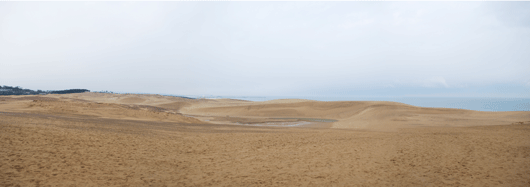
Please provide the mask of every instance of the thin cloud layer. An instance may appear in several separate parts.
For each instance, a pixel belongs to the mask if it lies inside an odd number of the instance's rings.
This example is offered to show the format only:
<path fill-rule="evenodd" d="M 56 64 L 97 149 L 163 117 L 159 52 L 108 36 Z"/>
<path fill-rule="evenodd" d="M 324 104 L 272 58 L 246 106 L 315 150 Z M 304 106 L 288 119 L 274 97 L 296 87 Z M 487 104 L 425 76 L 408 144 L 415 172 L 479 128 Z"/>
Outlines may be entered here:
<path fill-rule="evenodd" d="M 363 95 L 396 96 L 419 95 L 529 97 L 530 63 L 530 3 L 526 2 L 0 2 L 0 84 L 21 86 L 34 89 L 61 89 L 77 87 L 95 90 L 111 90 L 121 92 L 144 92 L 189 95 Z"/>

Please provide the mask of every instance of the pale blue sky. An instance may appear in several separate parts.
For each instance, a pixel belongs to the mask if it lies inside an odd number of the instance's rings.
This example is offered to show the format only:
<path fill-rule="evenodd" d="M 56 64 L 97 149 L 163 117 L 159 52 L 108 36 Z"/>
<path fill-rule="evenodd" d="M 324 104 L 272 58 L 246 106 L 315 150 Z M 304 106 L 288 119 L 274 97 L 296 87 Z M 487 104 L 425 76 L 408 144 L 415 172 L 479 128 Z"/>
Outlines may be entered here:
<path fill-rule="evenodd" d="M 371 96 L 502 97 L 530 97 L 530 2 L 0 2 L 0 84 L 45 90 L 54 89 L 85 88 L 96 91 L 105 90 L 120 92 L 143 92 L 182 95 L 235 95 L 262 96 L 301 95 L 335 96 L 348 95 Z"/>

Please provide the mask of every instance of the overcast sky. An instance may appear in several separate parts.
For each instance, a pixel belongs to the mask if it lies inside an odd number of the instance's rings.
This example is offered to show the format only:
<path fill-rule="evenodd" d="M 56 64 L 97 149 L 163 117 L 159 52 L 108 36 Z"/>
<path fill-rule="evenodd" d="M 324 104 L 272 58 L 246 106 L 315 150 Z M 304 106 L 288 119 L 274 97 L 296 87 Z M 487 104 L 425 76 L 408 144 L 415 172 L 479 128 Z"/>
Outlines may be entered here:
<path fill-rule="evenodd" d="M 25 88 L 48 90 L 84 88 L 96 91 L 135 92 L 183 95 L 290 96 L 401 96 L 474 97 L 530 97 L 530 2 L 7 2 L 0 2 L 0 85 L 20 86 Z"/>

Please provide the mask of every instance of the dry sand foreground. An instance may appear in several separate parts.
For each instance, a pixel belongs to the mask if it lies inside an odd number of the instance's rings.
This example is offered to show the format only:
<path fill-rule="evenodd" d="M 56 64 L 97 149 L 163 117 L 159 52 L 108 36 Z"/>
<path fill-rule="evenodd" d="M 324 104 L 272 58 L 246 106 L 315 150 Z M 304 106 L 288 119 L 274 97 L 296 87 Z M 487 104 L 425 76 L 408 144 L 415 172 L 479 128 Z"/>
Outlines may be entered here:
<path fill-rule="evenodd" d="M 278 100 L 262 102 L 253 102 L 234 100 L 195 100 L 155 95 L 131 95 L 84 93 L 61 95 L 0 97 L 0 186 L 234 186 L 530 186 L 530 112 L 482 112 L 465 110 L 424 108 L 391 102 L 322 102 L 303 100 Z"/>

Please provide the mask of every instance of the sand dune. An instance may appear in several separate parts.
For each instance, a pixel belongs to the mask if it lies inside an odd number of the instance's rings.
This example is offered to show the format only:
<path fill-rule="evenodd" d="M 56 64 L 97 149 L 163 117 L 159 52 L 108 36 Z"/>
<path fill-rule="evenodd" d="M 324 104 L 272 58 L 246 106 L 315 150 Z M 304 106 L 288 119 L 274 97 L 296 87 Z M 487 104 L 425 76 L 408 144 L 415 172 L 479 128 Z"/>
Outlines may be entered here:
<path fill-rule="evenodd" d="M 0 111 L 2 110 L 13 112 L 35 113 L 42 114 L 50 114 L 66 116 L 75 116 L 80 117 L 87 116 L 105 118 L 121 119 L 144 120 L 169 121 L 176 122 L 193 123 L 201 122 L 194 118 L 187 117 L 177 112 L 163 108 L 146 105 L 130 105 L 116 104 L 115 102 L 103 103 L 89 101 L 76 98 L 74 99 L 67 99 L 64 97 L 57 98 L 51 97 L 4 97 L 3 100 L 12 100 L 7 104 L 0 105 Z M 130 103 L 131 100 L 126 100 L 125 103 Z"/>
<path fill-rule="evenodd" d="M 381 130 L 385 131 L 406 128 L 425 126 L 474 126 L 510 124 L 516 122 L 529 120 L 530 116 L 530 112 L 484 112 L 458 109 L 436 108 L 429 108 L 417 107 L 400 103 L 390 102 L 356 101 L 325 102 L 302 100 L 276 100 L 278 101 L 243 103 L 238 103 L 224 104 L 227 106 L 216 106 L 215 103 L 191 105 L 180 110 L 184 113 L 201 115 L 205 114 L 223 116 L 227 115 L 231 116 L 246 117 L 304 117 L 334 119 L 339 121 L 332 123 L 334 128 Z"/>
<path fill-rule="evenodd" d="M 85 93 L 61 95 L 0 97 L 0 186 L 230 186 L 530 186 L 530 112 L 483 112 L 466 110 L 418 107 L 392 102 L 322 102 L 306 100 L 278 100 L 259 102 L 223 99 L 190 99 L 150 95 Z M 311 123 L 292 127 L 270 124 Z"/>
<path fill-rule="evenodd" d="M 145 114 L 136 110 L 126 110 L 122 112 L 118 109 L 105 112 L 100 107 L 94 112 L 82 111 L 86 115 L 105 115 L 112 118 L 165 119 L 171 121 L 170 117 L 163 116 L 175 116 L 171 114 L 183 114 L 187 116 L 193 116 L 204 123 L 233 124 L 250 121 L 261 122 L 277 118 L 317 118 L 338 120 L 327 126 L 334 128 L 385 131 L 394 131 L 401 128 L 407 128 L 441 126 L 448 126 L 461 127 L 470 126 L 503 125 L 530 120 L 530 112 L 484 112 L 458 109 L 418 107 L 395 102 L 375 101 L 344 101 L 326 102 L 298 99 L 282 99 L 260 102 L 253 102 L 241 100 L 225 99 L 190 99 L 157 95 L 86 93 L 80 94 L 56 95 L 48 95 L 42 98 L 67 100 L 65 102 L 79 101 L 84 102 L 94 102 L 100 105 L 104 103 L 108 106 L 112 103 L 114 108 L 141 108 L 149 111 L 148 107 L 156 107 L 149 110 L 164 110 L 165 114 Z M 51 112 L 66 112 L 68 107 L 80 107 L 78 106 L 68 106 Z M 28 98 L 23 100 L 30 100 L 34 97 L 20 96 L 10 98 Z M 227 116 L 238 118 L 218 118 Z"/>
<path fill-rule="evenodd" d="M 223 99 L 190 99 L 157 95 L 83 93 L 81 94 L 55 95 L 48 95 L 44 97 L 32 96 L 21 96 L 5 97 L 4 99 L 22 102 L 26 102 L 38 98 L 39 103 L 24 104 L 32 107 L 21 109 L 22 110 L 54 113 L 75 114 L 101 116 L 112 118 L 160 120 L 179 122 L 188 120 L 200 120 L 204 123 L 229 124 L 239 124 L 247 122 L 260 123 L 271 121 L 283 121 L 287 122 L 290 120 L 280 120 L 271 118 L 317 118 L 335 120 L 335 122 L 325 125 L 334 128 L 385 131 L 395 131 L 401 128 L 407 128 L 441 126 L 454 127 L 497 125 L 505 125 L 530 120 L 530 112 L 484 112 L 458 109 L 418 107 L 395 102 L 373 101 L 344 101 L 326 102 L 297 99 L 283 99 L 260 102 L 253 102 L 241 100 Z M 15 106 L 17 102 L 11 102 L 3 107 L 15 109 L 20 107 Z M 71 105 L 64 102 L 72 102 Z"/>
<path fill-rule="evenodd" d="M 146 99 L 135 97 L 130 97 L 122 99 L 118 102 L 123 103 L 134 104 L 138 104 L 143 102 L 147 100 Z"/>

